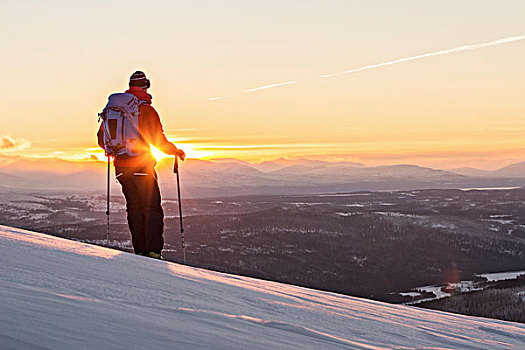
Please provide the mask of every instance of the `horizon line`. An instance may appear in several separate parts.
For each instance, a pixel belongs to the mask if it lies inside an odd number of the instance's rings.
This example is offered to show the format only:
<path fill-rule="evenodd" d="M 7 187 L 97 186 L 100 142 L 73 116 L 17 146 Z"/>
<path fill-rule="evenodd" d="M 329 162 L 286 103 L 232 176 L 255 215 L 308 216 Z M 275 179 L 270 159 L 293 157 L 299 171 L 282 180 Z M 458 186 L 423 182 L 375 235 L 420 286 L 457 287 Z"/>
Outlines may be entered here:
<path fill-rule="evenodd" d="M 291 161 L 289 162 L 307 161 L 332 164 L 345 163 L 353 164 L 354 166 L 368 168 L 386 166 L 400 166 L 405 165 L 440 170 L 451 171 L 464 168 L 468 168 L 483 171 L 495 171 L 511 165 L 522 163 L 522 161 L 514 160 L 509 160 L 505 161 L 505 165 L 495 167 L 451 166 L 432 166 L 423 164 L 417 161 L 411 161 L 408 159 L 400 159 L 399 157 L 385 157 L 383 162 L 368 162 L 358 159 L 354 160 L 342 159 L 344 157 L 352 156 L 348 154 L 326 154 L 324 155 L 285 156 L 270 158 L 263 160 L 250 160 L 229 156 L 220 157 L 212 156 L 199 158 L 195 157 L 186 158 L 187 161 L 196 161 L 216 163 L 232 161 L 230 163 L 246 163 L 253 166 L 280 161 Z M 49 160 L 75 164 L 102 163 L 106 164 L 107 160 L 88 156 L 81 158 L 65 158 L 54 155 L 44 156 L 8 155 L 0 153 L 0 168 L 5 168 L 19 161 L 42 161 Z M 167 156 L 157 160 L 157 165 L 164 163 L 170 160 L 173 156 Z M 407 155 L 402 158 L 418 158 L 417 154 L 413 156 Z M 340 159 L 333 159 L 338 156 L 342 157 Z M 399 158 L 399 163 L 394 159 Z M 391 161 L 386 161 L 390 158 Z M 328 159 L 321 159 L 324 157 Z"/>

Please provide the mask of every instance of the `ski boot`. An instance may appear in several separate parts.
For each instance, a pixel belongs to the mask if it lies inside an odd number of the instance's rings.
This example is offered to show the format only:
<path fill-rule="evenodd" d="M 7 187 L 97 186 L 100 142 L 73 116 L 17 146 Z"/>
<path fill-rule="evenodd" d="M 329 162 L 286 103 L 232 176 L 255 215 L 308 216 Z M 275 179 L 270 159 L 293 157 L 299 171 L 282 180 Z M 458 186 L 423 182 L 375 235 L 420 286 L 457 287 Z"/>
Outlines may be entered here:
<path fill-rule="evenodd" d="M 147 256 L 151 258 L 162 260 L 164 260 L 163 256 L 160 254 L 153 252 L 149 252 Z"/>

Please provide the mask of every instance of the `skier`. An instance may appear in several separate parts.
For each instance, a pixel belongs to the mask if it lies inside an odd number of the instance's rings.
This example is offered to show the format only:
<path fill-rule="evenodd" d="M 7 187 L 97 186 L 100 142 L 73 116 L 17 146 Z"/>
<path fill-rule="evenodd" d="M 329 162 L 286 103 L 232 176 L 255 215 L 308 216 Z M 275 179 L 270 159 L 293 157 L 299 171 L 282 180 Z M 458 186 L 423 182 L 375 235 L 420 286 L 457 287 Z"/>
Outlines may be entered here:
<path fill-rule="evenodd" d="M 151 152 L 150 145 L 157 147 L 164 153 L 178 157 L 184 161 L 185 153 L 167 140 L 158 114 L 151 104 L 152 96 L 146 92 L 150 86 L 150 82 L 142 71 L 137 71 L 131 75 L 129 82 L 129 88 L 126 92 L 134 95 L 138 101 L 138 140 L 124 140 L 126 146 L 132 141 L 133 151 L 126 154 L 114 156 L 114 164 L 116 177 L 121 185 L 126 201 L 126 207 L 128 224 L 132 237 L 132 241 L 135 254 L 148 256 L 153 258 L 162 259 L 164 215 L 161 205 L 161 198 L 155 169 L 156 161 Z M 97 134 L 99 146 L 107 150 L 105 143 L 104 123 L 102 123 Z"/>

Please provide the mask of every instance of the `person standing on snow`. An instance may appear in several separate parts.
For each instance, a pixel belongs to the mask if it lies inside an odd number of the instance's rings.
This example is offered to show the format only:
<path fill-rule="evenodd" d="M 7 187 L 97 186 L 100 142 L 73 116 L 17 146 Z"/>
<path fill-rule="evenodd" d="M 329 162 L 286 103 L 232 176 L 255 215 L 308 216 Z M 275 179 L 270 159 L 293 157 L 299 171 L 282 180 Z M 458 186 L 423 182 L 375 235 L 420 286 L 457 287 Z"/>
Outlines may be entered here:
<path fill-rule="evenodd" d="M 158 112 L 151 106 L 152 96 L 146 92 L 150 86 L 150 82 L 142 71 L 137 71 L 131 75 L 129 82 L 129 88 L 126 93 L 134 95 L 138 101 L 138 140 L 133 145 L 133 151 L 131 156 L 127 154 L 114 156 L 114 162 L 116 177 L 121 185 L 126 201 L 126 207 L 128 224 L 132 237 L 132 242 L 135 254 L 162 259 L 164 215 L 161 205 L 161 197 L 155 169 L 156 161 L 151 152 L 150 145 L 157 147 L 164 153 L 178 157 L 184 161 L 185 153 L 166 139 Z M 105 149 L 108 155 L 105 139 L 104 124 L 103 122 L 97 134 L 99 146 Z"/>

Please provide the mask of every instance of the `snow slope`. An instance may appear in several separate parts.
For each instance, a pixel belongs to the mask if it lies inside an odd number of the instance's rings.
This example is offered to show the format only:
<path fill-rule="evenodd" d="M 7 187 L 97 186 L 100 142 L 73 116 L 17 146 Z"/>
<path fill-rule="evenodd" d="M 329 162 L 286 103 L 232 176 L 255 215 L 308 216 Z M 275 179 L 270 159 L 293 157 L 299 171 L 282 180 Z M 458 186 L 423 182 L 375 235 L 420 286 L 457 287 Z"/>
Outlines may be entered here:
<path fill-rule="evenodd" d="M 219 273 L 141 257 L 117 251 L 0 225 L 0 349 L 280 349 L 525 349 L 525 325 L 488 319 L 463 316 L 399 305 L 394 305 L 244 277 Z"/>

